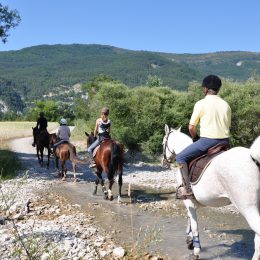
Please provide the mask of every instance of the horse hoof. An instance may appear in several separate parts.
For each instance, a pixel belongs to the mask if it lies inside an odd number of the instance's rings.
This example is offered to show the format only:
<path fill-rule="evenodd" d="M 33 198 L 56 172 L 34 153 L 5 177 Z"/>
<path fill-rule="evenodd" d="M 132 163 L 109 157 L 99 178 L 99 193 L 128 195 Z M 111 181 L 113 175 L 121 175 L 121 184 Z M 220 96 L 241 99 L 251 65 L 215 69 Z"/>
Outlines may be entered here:
<path fill-rule="evenodd" d="M 73 181 L 75 183 L 79 180 L 76 178 L 74 178 Z"/>
<path fill-rule="evenodd" d="M 199 259 L 199 255 L 190 254 L 189 256 L 189 260 L 195 260 Z"/>
<path fill-rule="evenodd" d="M 62 181 L 66 181 L 66 177 L 64 177 L 63 176 Z"/>
<path fill-rule="evenodd" d="M 108 200 L 108 195 L 105 194 L 104 197 L 105 200 Z"/>
<path fill-rule="evenodd" d="M 186 241 L 187 247 L 189 250 L 193 250 L 194 248 L 193 244 L 193 240 L 192 237 L 188 236 L 187 235 Z"/>
<path fill-rule="evenodd" d="M 112 201 L 114 199 L 113 196 L 110 196 L 109 200 Z"/>

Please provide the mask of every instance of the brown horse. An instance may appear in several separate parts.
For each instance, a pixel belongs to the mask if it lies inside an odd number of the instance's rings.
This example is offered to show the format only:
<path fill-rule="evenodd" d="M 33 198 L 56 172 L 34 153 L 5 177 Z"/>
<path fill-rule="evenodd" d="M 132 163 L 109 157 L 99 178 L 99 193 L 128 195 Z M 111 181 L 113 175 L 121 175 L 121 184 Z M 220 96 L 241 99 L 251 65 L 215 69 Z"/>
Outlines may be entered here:
<path fill-rule="evenodd" d="M 38 157 L 38 161 L 42 167 L 43 165 L 43 154 L 44 148 L 46 148 L 48 152 L 48 155 L 47 168 L 49 168 L 50 154 L 50 148 L 49 146 L 50 136 L 47 130 L 41 130 L 41 131 L 36 127 L 32 127 L 33 131 L 33 135 L 35 139 L 37 156 Z M 40 156 L 39 154 L 40 152 Z"/>
<path fill-rule="evenodd" d="M 59 160 L 61 160 L 61 174 L 62 180 L 66 180 L 66 176 L 67 170 L 66 165 L 66 161 L 69 160 L 71 161 L 73 168 L 74 178 L 74 182 L 78 181 L 77 180 L 76 175 L 76 161 L 77 163 L 76 154 L 76 147 L 70 143 L 68 142 L 64 142 L 66 143 L 62 143 L 56 147 L 54 154 L 55 156 L 56 168 L 59 172 Z M 57 136 L 55 133 L 50 135 L 50 145 L 52 145 L 56 143 L 57 141 Z"/>
<path fill-rule="evenodd" d="M 103 141 L 100 145 L 99 149 L 97 151 L 94 159 L 96 164 L 96 168 L 95 172 L 97 176 L 95 183 L 95 187 L 92 195 L 96 195 L 99 182 L 102 186 L 102 190 L 104 194 L 104 198 L 107 199 L 113 200 L 112 187 L 114 180 L 115 175 L 118 174 L 118 178 L 119 192 L 118 200 L 120 200 L 121 196 L 122 183 L 123 165 L 123 145 L 113 140 L 109 139 Z M 88 134 L 86 131 L 85 134 L 87 137 L 87 146 L 91 145 L 95 139 L 92 133 Z M 104 181 L 102 177 L 102 172 L 106 173 L 109 181 L 109 187 L 108 192 L 104 185 Z"/>

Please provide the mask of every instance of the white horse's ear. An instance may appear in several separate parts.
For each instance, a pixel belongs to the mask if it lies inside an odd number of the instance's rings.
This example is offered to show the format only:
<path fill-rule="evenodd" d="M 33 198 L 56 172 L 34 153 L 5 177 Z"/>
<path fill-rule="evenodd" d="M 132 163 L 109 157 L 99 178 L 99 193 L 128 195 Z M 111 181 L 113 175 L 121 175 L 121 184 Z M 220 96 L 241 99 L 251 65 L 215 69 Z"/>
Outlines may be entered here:
<path fill-rule="evenodd" d="M 176 130 L 180 132 L 181 132 L 181 130 L 182 126 L 181 126 Z"/>
<path fill-rule="evenodd" d="M 165 124 L 165 134 L 167 135 L 169 132 L 169 128 L 167 124 Z"/>

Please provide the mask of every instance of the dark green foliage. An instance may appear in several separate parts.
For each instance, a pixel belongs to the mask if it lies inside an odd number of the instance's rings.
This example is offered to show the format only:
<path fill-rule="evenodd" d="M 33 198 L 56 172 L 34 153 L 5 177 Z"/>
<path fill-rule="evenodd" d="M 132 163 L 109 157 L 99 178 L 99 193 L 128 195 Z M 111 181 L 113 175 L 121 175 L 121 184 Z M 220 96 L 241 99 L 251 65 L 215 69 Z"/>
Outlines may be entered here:
<path fill-rule="evenodd" d="M 250 79 L 244 84 L 240 84 L 233 82 L 229 81 L 225 81 L 224 87 L 220 93 L 229 104 L 232 110 L 232 119 L 231 132 L 232 136 L 231 140 L 233 146 L 244 146 L 248 147 L 260 133 L 260 81 L 256 82 L 254 79 Z"/>
<path fill-rule="evenodd" d="M 2 174 L 1 177 L 3 179 L 10 179 L 14 177 L 15 177 L 18 172 L 18 170 L 22 167 L 19 160 L 18 160 L 16 155 L 15 153 L 8 150 L 0 150 L 0 174 Z"/>
<path fill-rule="evenodd" d="M 74 44 L 72 45 L 44 45 L 27 48 L 17 51 L 0 52 L 0 66 L 2 81 L 2 85 L 6 86 L 12 81 L 12 90 L 20 96 L 28 107 L 35 100 L 45 100 L 44 95 L 51 93 L 56 93 L 51 99 L 58 101 L 64 101 L 70 98 L 71 94 L 65 92 L 65 90 L 70 90 L 74 84 L 88 82 L 95 77 L 108 80 L 116 79 L 131 87 L 145 85 L 152 87 L 164 85 L 172 89 L 186 91 L 190 82 L 195 80 L 200 81 L 205 75 L 213 73 L 225 78 L 233 78 L 234 80 L 245 81 L 251 76 L 259 77 L 260 73 L 260 54 L 247 52 L 222 52 L 206 54 L 178 54 L 160 53 L 144 51 L 134 51 L 101 45 L 86 45 Z M 99 77 L 100 74 L 107 75 L 111 75 Z M 96 84 L 92 82 L 88 84 Z"/>
<path fill-rule="evenodd" d="M 86 123 L 81 121 L 81 124 L 86 124 L 84 129 L 94 129 L 96 118 L 100 116 L 100 109 L 104 106 L 109 107 L 111 112 L 110 117 L 112 121 L 112 137 L 118 140 L 131 150 L 140 150 L 146 155 L 151 156 L 160 154 L 162 150 L 162 140 L 164 133 L 164 125 L 167 124 L 171 127 L 176 128 L 182 127 L 182 131 L 188 134 L 188 125 L 192 112 L 195 103 L 204 97 L 201 84 L 197 82 L 192 82 L 187 92 L 178 92 L 166 87 L 146 87 L 130 88 L 119 82 L 113 80 L 104 78 L 104 80 L 93 81 L 85 85 L 84 89 L 88 90 L 90 94 L 85 109 L 88 115 Z M 260 113 L 260 83 L 251 79 L 244 84 L 241 84 L 223 80 L 223 86 L 219 94 L 230 104 L 232 111 L 232 118 L 231 141 L 233 146 L 241 145 L 244 146 L 250 146 L 253 141 L 260 133 L 260 127 L 259 123 Z"/>
<path fill-rule="evenodd" d="M 19 24 L 21 19 L 17 10 L 9 10 L 8 6 L 3 6 L 0 2 L 0 37 L 3 43 L 6 43 L 9 33 L 8 35 L 10 29 L 15 27 Z"/>
<path fill-rule="evenodd" d="M 15 91 L 16 85 L 11 81 L 7 82 L 0 78 L 0 100 L 4 102 L 7 106 L 9 110 L 18 111 L 22 111 L 24 108 L 24 103 L 22 100 L 20 95 Z"/>
<path fill-rule="evenodd" d="M 29 121 L 36 121 L 39 117 L 40 112 L 44 112 L 44 114 L 47 120 L 51 122 L 60 122 L 60 119 L 63 117 L 67 119 L 68 124 L 72 124 L 73 121 L 75 117 L 73 109 L 68 104 L 64 103 L 59 103 L 52 100 L 48 100 L 44 101 L 36 101 L 35 106 L 34 106 L 28 111 L 26 115 L 26 119 Z"/>

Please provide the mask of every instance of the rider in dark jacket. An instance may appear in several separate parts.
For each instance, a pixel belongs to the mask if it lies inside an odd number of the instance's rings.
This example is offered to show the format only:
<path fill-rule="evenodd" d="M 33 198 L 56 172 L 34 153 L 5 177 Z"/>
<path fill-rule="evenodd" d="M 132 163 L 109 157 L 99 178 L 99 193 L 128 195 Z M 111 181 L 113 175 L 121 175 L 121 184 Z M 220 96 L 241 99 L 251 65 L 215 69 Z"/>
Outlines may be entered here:
<path fill-rule="evenodd" d="M 36 128 L 37 130 L 34 135 L 34 140 L 32 146 L 35 147 L 36 137 L 42 130 L 47 130 L 48 123 L 46 118 L 44 117 L 44 113 L 42 112 L 40 112 L 39 116 L 40 116 L 37 121 Z"/>

